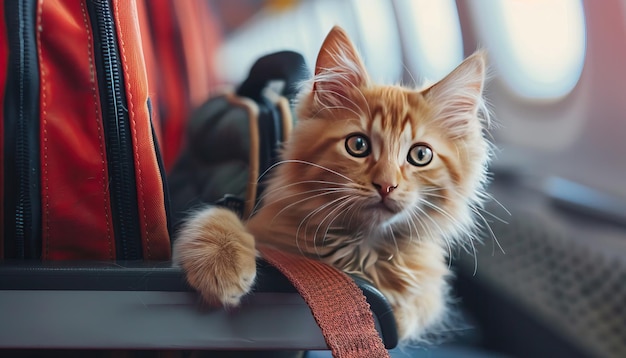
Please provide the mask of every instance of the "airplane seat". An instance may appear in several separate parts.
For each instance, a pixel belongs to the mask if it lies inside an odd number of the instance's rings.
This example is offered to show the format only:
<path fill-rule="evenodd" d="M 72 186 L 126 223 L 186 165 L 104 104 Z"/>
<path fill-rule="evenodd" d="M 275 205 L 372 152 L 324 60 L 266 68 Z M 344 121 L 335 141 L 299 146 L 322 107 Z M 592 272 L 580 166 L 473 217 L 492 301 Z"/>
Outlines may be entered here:
<path fill-rule="evenodd" d="M 458 264 L 457 290 L 481 333 L 481 346 L 513 356 L 583 357 L 591 356 L 620 357 L 626 352 L 626 311 L 623 305 L 626 299 L 626 262 L 619 246 L 625 234 L 623 224 L 598 220 L 559 198 L 553 187 L 547 184 L 540 192 L 522 188 L 507 180 L 496 180 L 491 191 L 501 204 L 492 203 L 487 209 L 490 217 L 490 232 L 485 232 L 484 241 L 472 255 L 462 254 Z M 556 186 L 563 189 L 567 184 L 559 181 Z"/>

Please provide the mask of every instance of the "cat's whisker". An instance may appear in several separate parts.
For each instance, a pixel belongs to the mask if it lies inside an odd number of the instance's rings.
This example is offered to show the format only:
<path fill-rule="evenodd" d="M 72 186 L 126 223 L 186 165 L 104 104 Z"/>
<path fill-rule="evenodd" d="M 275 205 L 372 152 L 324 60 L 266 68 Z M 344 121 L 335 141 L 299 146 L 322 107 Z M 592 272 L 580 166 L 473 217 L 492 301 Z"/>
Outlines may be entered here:
<path fill-rule="evenodd" d="M 413 210 L 409 210 L 409 216 L 407 217 L 407 221 L 409 224 L 409 230 L 412 226 L 415 231 L 416 237 L 417 235 L 417 240 L 420 240 L 420 234 L 419 230 L 415 224 L 416 221 L 420 226 L 424 232 L 424 234 L 428 234 L 427 231 L 428 231 L 424 225 L 421 220 Z M 411 243 L 413 239 L 413 237 L 411 233 L 410 234 L 409 243 Z M 410 219 L 414 219 L 415 220 L 410 220 Z"/>
<path fill-rule="evenodd" d="M 496 236 L 493 230 L 486 219 L 475 207 L 471 207 L 471 209 L 482 221 L 486 227 L 484 228 L 488 230 L 490 236 L 497 245 L 503 254 L 506 254 L 505 250 L 504 250 Z M 491 255 L 495 255 L 495 248 L 493 254 Z"/>
<path fill-rule="evenodd" d="M 402 65 L 405 71 L 409 76 L 413 82 L 413 86 L 418 86 L 422 84 L 417 82 L 417 81 L 410 70 L 404 62 L 403 61 Z"/>
<path fill-rule="evenodd" d="M 507 215 L 511 216 L 512 214 L 496 199 L 490 194 L 486 192 L 480 192 L 479 195 L 483 201 L 492 201 L 496 203 L 502 210 L 504 210 Z M 492 218 L 504 224 L 508 225 L 508 222 L 502 218 L 494 214 L 487 210 L 479 204 L 472 205 L 472 209 L 480 210 L 482 212 L 486 214 Z M 464 198 L 459 194 L 457 194 L 460 201 Z M 447 199 L 445 196 L 441 198 Z M 436 195 L 428 194 L 434 196 Z"/>
<path fill-rule="evenodd" d="M 352 221 L 359 210 L 362 207 L 363 203 L 361 201 L 359 208 L 359 209 L 355 209 L 353 203 L 349 209 L 351 213 L 349 218 L 346 224 L 347 227 L 352 227 Z"/>
<path fill-rule="evenodd" d="M 335 201 L 334 204 L 339 203 L 323 217 L 321 221 L 319 222 L 313 235 L 313 242 L 315 251 L 318 258 L 320 255 L 318 250 L 317 243 L 320 228 L 324 225 L 324 222 L 332 216 L 336 211 L 342 207 L 345 203 L 344 199 L 348 199 L 350 198 L 349 194 L 340 198 L 343 202 L 339 201 Z M 322 243 L 322 247 L 324 246 L 324 242 L 325 234 L 321 239 Z M 328 224 L 326 232 L 328 231 L 328 227 L 331 225 L 332 221 Z"/>
<path fill-rule="evenodd" d="M 447 235 L 445 233 L 439 224 L 425 211 L 420 207 L 416 205 L 415 209 L 420 211 L 420 213 L 428 219 L 435 225 L 439 232 L 442 240 L 444 241 L 447 247 L 448 251 L 449 268 L 451 266 L 452 248 L 452 247 Z"/>
<path fill-rule="evenodd" d="M 275 204 L 280 201 L 304 194 L 323 191 L 331 191 L 335 192 L 355 190 L 346 183 L 342 183 L 323 181 L 311 180 L 309 181 L 303 181 L 286 185 L 282 187 L 273 189 L 267 192 L 264 192 L 255 205 L 250 215 L 250 217 L 257 213 L 258 209 L 263 206 L 267 205 L 271 205 Z M 284 195 L 271 202 L 265 202 L 266 198 L 279 191 L 284 191 L 289 188 L 299 185 L 303 185 L 306 184 L 319 184 L 338 185 L 344 187 L 332 187 L 318 188 L 307 191 L 300 192 L 296 192 L 290 195 Z"/>
<path fill-rule="evenodd" d="M 262 195 L 259 197 L 258 202 L 260 203 L 268 196 L 274 193 L 290 188 L 300 185 L 312 184 L 316 184 L 338 186 L 349 187 L 350 183 L 338 182 L 327 181 L 321 180 L 303 180 L 305 181 L 300 181 L 288 184 L 283 185 L 279 187 L 269 190 L 264 191 Z M 261 204 L 257 204 L 254 208 L 253 212 L 255 212 Z"/>
<path fill-rule="evenodd" d="M 300 236 L 300 232 L 302 228 L 302 225 L 306 224 L 304 228 L 305 242 L 306 244 L 306 236 L 308 229 L 308 221 L 315 215 L 324 210 L 328 207 L 333 205 L 337 202 L 342 200 L 350 195 L 347 195 L 333 200 L 324 204 L 307 214 L 300 222 L 296 231 L 296 240 L 299 240 Z M 314 240 L 314 249 L 315 247 L 315 237 Z"/>
<path fill-rule="evenodd" d="M 498 205 L 501 209 L 505 211 L 507 215 L 511 216 L 512 215 L 510 211 L 500 202 L 492 195 L 491 194 L 483 191 L 481 195 L 484 196 L 485 199 L 489 201 L 492 201 Z"/>
<path fill-rule="evenodd" d="M 411 220 L 409 220 L 410 218 L 410 214 L 409 216 L 405 216 L 404 218 L 406 222 L 407 228 L 408 226 L 409 236 L 409 241 L 408 239 L 409 246 L 412 242 L 413 238 L 412 228 L 412 224 L 413 224 Z"/>
<path fill-rule="evenodd" d="M 433 192 L 437 192 L 445 190 L 445 188 L 439 187 L 425 187 L 420 189 L 420 192 L 428 193 Z"/>
<path fill-rule="evenodd" d="M 321 165 L 308 161 L 296 159 L 286 159 L 288 160 L 283 160 L 276 163 L 269 168 L 264 172 L 264 174 L 272 168 L 278 165 L 293 163 L 296 164 L 301 164 L 308 165 L 321 169 L 338 176 L 348 181 L 349 182 L 354 182 L 352 179 L 336 171 Z"/>
<path fill-rule="evenodd" d="M 361 89 L 359 88 L 355 88 L 357 93 L 360 95 L 366 105 L 365 106 L 367 110 L 369 118 L 372 118 L 372 114 L 369 105 L 367 105 L 368 102 L 363 93 Z"/>
<path fill-rule="evenodd" d="M 477 272 L 477 268 L 478 264 L 477 262 L 478 258 L 477 257 L 477 253 L 473 240 L 470 240 L 469 243 L 471 247 L 473 255 L 472 253 L 472 255 L 474 259 L 474 267 L 473 276 L 475 276 Z"/>
<path fill-rule="evenodd" d="M 460 228 L 464 228 L 465 227 L 461 224 L 448 213 L 436 205 L 431 202 L 426 200 L 422 200 L 423 203 L 437 211 L 452 221 L 456 226 Z M 482 218 L 483 221 L 488 227 L 489 225 L 483 215 L 478 210 L 482 210 L 486 213 L 502 222 L 506 223 L 501 219 L 476 205 L 469 205 L 470 210 Z M 440 198 L 446 200 L 453 200 L 447 196 L 429 193 L 425 193 L 425 197 L 433 197 Z M 474 237 L 473 235 L 470 236 Z"/>
<path fill-rule="evenodd" d="M 416 220 L 420 225 L 424 231 L 426 231 L 428 236 L 432 238 L 437 237 L 441 238 L 445 244 L 448 251 L 448 268 L 452 268 L 452 244 L 448 236 L 443 233 L 442 229 L 432 217 L 425 212 L 419 209 L 426 217 L 436 225 L 439 232 L 438 236 L 432 231 L 435 231 L 422 220 L 420 215 L 416 212 L 414 213 Z"/>
<path fill-rule="evenodd" d="M 469 244 L 472 250 L 475 261 L 475 271 L 477 270 L 477 266 L 476 249 L 474 245 L 474 241 L 481 241 L 474 233 L 465 230 L 468 229 L 464 227 L 459 224 L 458 221 L 454 220 L 455 225 L 461 229 L 464 229 L 464 233 L 469 236 L 469 240 L 467 240 L 467 244 Z M 500 245 L 491 228 L 485 218 L 478 212 L 474 210 L 474 207 L 470 207 L 472 211 L 473 211 L 479 216 L 487 227 L 493 240 L 495 241 L 504 254 L 504 251 Z M 445 211 L 439 211 L 437 206 L 427 201 L 422 202 L 441 213 L 442 215 L 446 215 Z"/>
<path fill-rule="evenodd" d="M 358 206 L 356 207 L 351 208 L 351 213 L 349 221 L 348 219 L 347 227 L 352 227 L 352 222 L 356 215 L 357 219 L 360 215 L 361 211 L 366 204 L 366 200 L 358 200 L 357 202 Z"/>
<path fill-rule="evenodd" d="M 306 197 L 290 204 L 284 207 L 273 216 L 272 223 L 279 216 L 284 212 L 292 207 L 305 202 L 309 200 L 337 193 L 346 192 L 352 191 L 348 188 L 336 188 L 334 189 L 325 189 L 322 193 Z M 292 197 L 308 193 L 307 192 L 303 192 L 301 193 L 296 193 L 292 195 L 281 198 L 281 199 L 288 199 Z M 321 190 L 313 190 L 309 192 L 316 192 Z M 269 203 L 265 205 L 270 205 L 274 203 Z"/>
<path fill-rule="evenodd" d="M 284 160 L 280 160 L 273 164 L 269 167 L 258 177 L 256 182 L 259 183 L 263 177 L 267 175 L 270 171 L 280 165 L 287 164 L 303 164 L 312 166 L 332 173 L 348 181 L 349 182 L 353 182 L 353 180 L 346 176 L 338 172 L 313 162 L 303 160 L 293 159 L 288 159 Z"/>
<path fill-rule="evenodd" d="M 268 193 L 268 195 L 264 195 L 260 200 L 261 204 L 259 205 L 272 205 L 284 200 L 290 199 L 290 198 L 307 194 L 318 192 L 334 192 L 349 191 L 353 191 L 354 189 L 347 186 L 343 187 L 325 187 L 312 189 L 305 191 L 292 191 L 284 190 L 294 185 L 287 185 L 282 188 L 272 190 L 274 193 L 278 191 L 287 191 L 292 194 L 286 195 L 282 195 L 278 197 L 274 200 L 270 202 L 265 201 L 272 193 Z"/>
<path fill-rule="evenodd" d="M 326 215 L 318 225 L 314 234 L 314 243 L 318 242 L 317 241 L 318 233 L 323 224 L 327 219 L 334 215 L 328 223 L 326 226 L 326 229 L 322 238 L 322 247 L 326 246 L 325 245 L 326 237 L 330 228 L 333 223 L 339 216 L 334 214 L 339 210 L 341 210 L 351 203 L 350 202 L 355 198 L 349 195 L 344 201 L 340 203 L 332 210 Z M 319 257 L 319 254 L 316 247 L 316 252 Z"/>
<path fill-rule="evenodd" d="M 362 114 L 357 112 L 360 108 L 357 104 L 346 96 L 334 90 L 329 90 L 319 89 L 315 92 L 321 93 L 332 94 L 336 98 L 340 98 L 344 100 L 350 104 L 354 106 L 355 109 L 344 106 L 329 106 L 325 103 L 320 111 L 320 112 L 326 109 L 344 109 L 350 111 L 355 114 L 357 118 L 361 118 Z"/>
<path fill-rule="evenodd" d="M 356 111 L 344 106 L 325 106 L 325 107 L 318 111 L 314 116 L 315 117 L 317 117 L 318 114 L 325 110 L 330 110 L 334 109 L 339 110 L 346 110 L 351 112 L 354 113 L 357 118 L 361 118 L 361 115 L 357 112 Z"/>
<path fill-rule="evenodd" d="M 476 205 L 469 205 L 470 210 L 478 216 L 484 225 L 484 227 L 488 232 L 493 241 L 498 247 L 503 254 L 507 254 L 506 253 L 496 236 L 487 219 L 482 213 L 484 213 L 488 215 L 501 223 L 507 224 L 509 223 L 481 207 Z M 441 198 L 448 199 L 444 196 L 433 194 L 428 194 L 427 196 L 439 197 Z M 473 242 L 473 240 L 479 240 L 477 236 L 470 234 L 470 238 Z M 493 250 L 492 255 L 495 255 L 495 245 Z M 482 194 L 486 196 L 491 196 L 488 194 L 484 193 Z M 427 202 L 427 206 L 432 203 Z M 506 212 L 510 215 L 510 212 Z M 504 207 L 502 208 L 506 211 Z"/>
<path fill-rule="evenodd" d="M 342 203 L 338 205 L 338 210 L 344 209 L 344 212 L 349 212 L 354 202 L 358 200 L 358 198 L 354 196 L 351 196 Z M 330 229 L 333 223 L 340 217 L 339 215 L 335 215 L 335 217 L 331 220 L 327 226 L 324 236 L 324 241 L 323 239 L 322 245 L 325 245 L 325 239 L 328 235 Z"/>
<path fill-rule="evenodd" d="M 448 212 L 437 205 L 423 198 L 420 198 L 420 202 L 431 208 L 445 217 L 452 223 L 460 229 L 463 229 L 464 227 L 460 222 L 449 213 Z"/>
<path fill-rule="evenodd" d="M 447 196 L 446 195 L 434 194 L 432 192 L 428 192 L 422 191 L 425 197 L 433 197 L 442 199 L 447 200 L 451 199 Z"/>
<path fill-rule="evenodd" d="M 362 100 L 365 105 L 369 118 L 372 118 L 372 113 L 368 105 L 368 101 L 360 87 L 355 84 L 348 78 L 340 72 L 338 72 L 333 69 L 324 69 L 327 71 L 329 77 L 342 77 L 346 83 L 350 85 L 352 91 L 358 93 Z M 338 96 L 346 100 L 356 108 L 362 110 L 354 101 L 341 94 L 337 93 L 337 91 L 326 90 L 325 92 L 335 94 L 333 95 Z M 354 113 L 359 117 L 360 117 L 358 113 Z"/>
<path fill-rule="evenodd" d="M 399 253 L 399 248 L 398 243 L 396 238 L 392 227 L 390 226 L 387 227 L 389 231 L 393 242 L 395 247 L 396 252 L 395 254 L 398 255 Z M 387 260 L 389 261 L 393 258 L 394 254 L 392 254 Z"/>
<path fill-rule="evenodd" d="M 428 236 L 432 236 L 432 233 L 430 229 L 426 226 L 425 225 L 421 219 L 419 213 L 414 208 L 408 211 L 408 213 L 412 220 L 409 222 L 413 223 L 413 227 L 414 227 L 417 233 L 417 237 L 419 241 L 420 240 L 422 239 L 419 233 L 420 231 L 414 223 L 417 222 L 421 228 L 424 235 Z"/>

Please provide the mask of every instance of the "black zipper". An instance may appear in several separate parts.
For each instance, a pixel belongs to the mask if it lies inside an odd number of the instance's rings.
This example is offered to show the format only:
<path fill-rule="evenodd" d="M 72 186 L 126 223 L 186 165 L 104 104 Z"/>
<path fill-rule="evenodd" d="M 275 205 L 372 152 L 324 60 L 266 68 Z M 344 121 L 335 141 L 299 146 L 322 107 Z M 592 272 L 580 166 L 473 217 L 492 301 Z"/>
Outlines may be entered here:
<path fill-rule="evenodd" d="M 146 104 L 147 105 L 148 111 L 150 118 L 150 127 L 152 136 L 154 143 L 155 153 L 157 161 L 159 172 L 161 179 L 164 198 L 164 206 L 166 217 L 166 223 L 168 235 L 171 239 L 173 233 L 171 207 L 171 202 L 169 188 L 165 168 L 160 150 L 160 145 L 154 128 L 153 121 L 153 110 L 152 102 L 149 97 Z"/>
<path fill-rule="evenodd" d="M 139 218 L 137 202 L 136 183 L 133 150 L 122 67 L 120 60 L 115 26 L 110 1 L 104 0 L 92 0 L 87 2 L 87 7 L 93 28 L 95 60 L 99 86 L 106 146 L 109 177 L 109 186 L 116 242 L 116 254 L 118 260 L 133 260 L 142 258 L 141 239 L 139 227 Z"/>
<path fill-rule="evenodd" d="M 36 0 L 17 0 L 4 2 L 5 19 L 9 50 L 9 54 L 4 103 L 4 155 L 8 160 L 4 160 L 5 183 L 4 187 L 5 223 L 5 258 L 33 259 L 41 256 L 41 238 L 40 225 L 41 213 L 39 155 L 39 77 L 35 30 Z"/>

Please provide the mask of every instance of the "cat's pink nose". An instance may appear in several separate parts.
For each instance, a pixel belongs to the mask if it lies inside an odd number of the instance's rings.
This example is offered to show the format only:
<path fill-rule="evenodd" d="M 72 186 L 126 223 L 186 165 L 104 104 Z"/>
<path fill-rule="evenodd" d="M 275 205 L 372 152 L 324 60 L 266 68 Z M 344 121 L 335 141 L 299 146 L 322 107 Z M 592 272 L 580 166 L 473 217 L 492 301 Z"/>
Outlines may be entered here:
<path fill-rule="evenodd" d="M 397 185 L 395 185 L 387 183 L 372 183 L 373 185 L 377 190 L 379 194 L 383 200 L 395 189 L 397 188 Z"/>

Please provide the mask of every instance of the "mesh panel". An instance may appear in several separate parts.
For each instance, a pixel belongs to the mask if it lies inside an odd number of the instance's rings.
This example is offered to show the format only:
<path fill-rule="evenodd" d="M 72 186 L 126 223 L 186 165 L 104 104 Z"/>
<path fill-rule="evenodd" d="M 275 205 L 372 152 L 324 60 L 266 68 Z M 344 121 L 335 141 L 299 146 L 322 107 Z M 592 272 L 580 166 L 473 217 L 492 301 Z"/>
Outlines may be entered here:
<path fill-rule="evenodd" d="M 479 248 L 477 255 L 479 276 L 493 282 L 522 303 L 541 315 L 543 320 L 598 355 L 608 357 L 626 357 L 626 259 L 625 254 L 605 252 L 599 249 L 593 237 L 587 237 L 583 240 L 572 240 L 571 234 L 548 221 L 546 217 L 528 213 L 516 213 L 509 219 L 509 224 L 493 223 L 491 227 L 507 254 L 494 253 L 487 245 Z M 465 256 L 462 260 L 463 266 L 473 270 L 474 258 Z"/>

